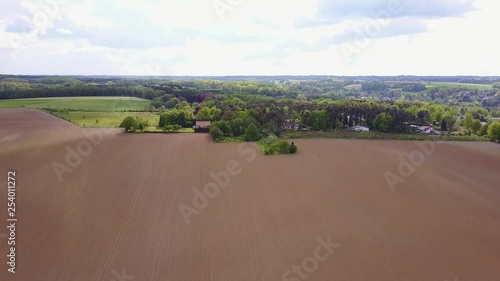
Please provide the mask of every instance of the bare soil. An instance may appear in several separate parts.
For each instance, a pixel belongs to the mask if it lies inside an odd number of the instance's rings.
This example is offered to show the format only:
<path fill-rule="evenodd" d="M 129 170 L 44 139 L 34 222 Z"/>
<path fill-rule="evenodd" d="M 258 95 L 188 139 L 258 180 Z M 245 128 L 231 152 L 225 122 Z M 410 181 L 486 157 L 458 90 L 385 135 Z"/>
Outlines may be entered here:
<path fill-rule="evenodd" d="M 153 135 L 124 134 L 117 130 L 101 130 L 104 139 L 92 148 L 92 152 L 59 181 L 51 165 L 56 161 L 65 164 L 69 148 L 75 149 L 94 131 L 87 129 L 27 129 L 17 120 L 21 130 L 12 129 L 0 136 L 0 170 L 3 180 L 0 184 L 0 225 L 6 224 L 7 170 L 17 170 L 17 274 L 7 273 L 7 240 L 0 237 L 0 280 L 97 281 L 126 280 L 146 281 L 251 280 L 281 281 L 283 273 L 312 256 L 320 238 L 330 237 L 341 246 L 312 273 L 308 274 L 308 280 L 400 281 L 405 280 L 468 280 L 497 281 L 500 273 L 500 146 L 493 143 L 436 143 L 436 151 L 392 192 L 384 176 L 387 171 L 398 174 L 399 154 L 407 156 L 419 149 L 415 142 L 336 140 L 297 140 L 298 155 L 263 156 L 255 144 L 215 144 L 204 134 Z M 214 181 L 209 172 L 226 171 L 230 161 L 236 161 L 242 172 L 230 178 L 230 183 L 187 223 L 179 210 L 179 203 L 193 206 L 194 188 L 203 191 L 204 186 Z M 12 115 L 2 112 L 0 116 L 0 124 L 14 124 Z M 123 272 L 131 278 L 119 280 L 115 275 Z M 0 232 L 6 233 L 6 227 L 1 225 Z"/>
<path fill-rule="evenodd" d="M 56 117 L 50 114 L 39 110 L 31 109 L 0 109 L 0 130 L 5 129 L 11 129 L 34 128 L 40 129 L 41 128 L 76 128 L 77 126 L 73 124 L 62 119 Z"/>

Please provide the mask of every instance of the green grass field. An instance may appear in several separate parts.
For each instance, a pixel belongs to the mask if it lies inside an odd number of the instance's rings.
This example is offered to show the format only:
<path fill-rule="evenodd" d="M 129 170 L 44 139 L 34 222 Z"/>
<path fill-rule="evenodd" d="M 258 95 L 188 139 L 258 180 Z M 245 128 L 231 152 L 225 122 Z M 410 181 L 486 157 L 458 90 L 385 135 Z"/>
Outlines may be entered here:
<path fill-rule="evenodd" d="M 24 107 L 28 108 L 47 109 L 79 111 L 91 111 L 96 112 L 100 111 L 104 112 L 123 111 L 139 111 L 147 109 L 150 104 L 149 100 L 130 97 L 67 97 L 63 98 L 42 98 L 22 99 L 0 100 L 0 108 L 20 108 Z"/>
<path fill-rule="evenodd" d="M 51 114 L 71 122 L 81 127 L 101 127 L 105 128 L 110 127 L 119 127 L 119 126 L 123 119 L 129 116 L 138 117 L 144 120 L 149 121 L 150 126 L 157 126 L 159 121 L 159 115 L 153 113 L 145 112 L 92 112 L 70 111 L 56 111 Z"/>
<path fill-rule="evenodd" d="M 442 87 L 449 88 L 455 88 L 460 87 L 458 88 L 476 89 L 483 90 L 492 88 L 492 85 L 480 84 L 470 84 L 462 83 L 434 82 L 436 83 L 425 84 L 428 88 L 432 87 L 439 88 L 437 87 L 444 88 Z"/>

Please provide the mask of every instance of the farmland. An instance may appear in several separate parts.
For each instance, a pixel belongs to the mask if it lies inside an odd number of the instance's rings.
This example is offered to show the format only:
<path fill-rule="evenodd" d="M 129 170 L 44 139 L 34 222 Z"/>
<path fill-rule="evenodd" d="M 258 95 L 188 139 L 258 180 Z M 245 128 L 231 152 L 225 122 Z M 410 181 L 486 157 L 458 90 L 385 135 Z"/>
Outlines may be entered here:
<path fill-rule="evenodd" d="M 54 115 L 81 127 L 112 128 L 117 128 L 125 117 L 130 116 L 137 116 L 151 124 L 153 130 L 158 123 L 159 119 L 159 115 L 145 111 L 150 106 L 150 101 L 138 98 L 128 97 L 69 97 L 67 98 L 41 98 L 0 100 L 0 108 L 24 108 L 43 109 Z"/>
<path fill-rule="evenodd" d="M 427 155 L 423 164 L 391 190 L 384 176 L 387 172 L 397 173 L 402 157 L 407 158 L 420 148 L 416 142 L 347 140 L 295 140 L 299 148 L 298 154 L 265 157 L 255 143 L 215 144 L 206 134 L 125 134 L 116 129 L 62 128 L 49 119 L 28 129 L 22 127 L 27 121 L 41 118 L 37 110 L 16 115 L 11 109 L 8 115 L 1 115 L 11 125 L 0 132 L 0 156 L 4 176 L 11 169 L 16 170 L 19 181 L 17 197 L 19 223 L 23 225 L 18 232 L 18 269 L 15 275 L 8 273 L 5 265 L 0 268 L 0 279 L 13 281 L 36 280 L 109 281 L 123 272 L 137 280 L 288 280 L 282 275 L 313 255 L 320 238 L 341 244 L 308 275 L 308 280 L 454 280 L 477 280 L 494 281 L 500 274 L 500 196 L 498 172 L 500 153 L 498 143 L 437 142 L 433 151 Z M 196 201 L 195 191 L 215 184 L 221 188 L 214 196 Z M 77 151 L 83 142 L 91 143 L 91 151 L 77 157 L 68 157 L 71 150 Z M 68 167 L 70 171 L 56 173 L 52 166 L 56 162 Z M 197 211 L 187 216 L 179 211 L 181 203 Z M 5 194 L 7 189 L 5 182 L 0 185 L 0 193 Z M 7 206 L 6 197 L 1 195 L 0 206 Z M 231 173 L 228 178 L 215 176 L 224 173 Z M 5 261 L 5 249 L 2 245 L 0 252 Z M 6 213 L 2 212 L 0 220 L 6 221 Z"/>
<path fill-rule="evenodd" d="M 70 111 L 65 111 L 61 112 L 54 112 L 53 114 L 66 120 L 70 121 L 75 124 L 81 127 L 99 127 L 104 128 L 108 127 L 115 128 L 119 127 L 120 124 L 123 119 L 128 116 L 138 117 L 145 120 L 154 125 L 158 124 L 159 119 L 159 115 L 146 112 L 92 112 Z"/>
<path fill-rule="evenodd" d="M 425 85 L 429 88 L 438 88 L 436 87 L 443 88 L 459 88 L 472 89 L 483 90 L 488 89 L 492 89 L 492 85 L 490 84 L 474 84 L 460 83 L 440 82 L 432 82 L 434 83 L 429 83 Z"/>
<path fill-rule="evenodd" d="M 22 99 L 0 100 L 0 108 L 19 108 L 24 107 L 28 108 L 45 109 L 49 108 L 56 110 L 89 111 L 99 111 L 103 112 L 116 111 L 143 111 L 149 106 L 150 101 L 143 99 L 127 97 L 70 97 L 66 98 L 38 98 Z"/>

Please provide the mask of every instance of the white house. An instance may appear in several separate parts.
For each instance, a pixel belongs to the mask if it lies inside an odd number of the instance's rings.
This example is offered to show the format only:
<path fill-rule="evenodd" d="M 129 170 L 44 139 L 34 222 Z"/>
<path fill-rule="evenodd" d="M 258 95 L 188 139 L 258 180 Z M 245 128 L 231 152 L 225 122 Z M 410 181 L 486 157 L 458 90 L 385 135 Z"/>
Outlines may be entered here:
<path fill-rule="evenodd" d="M 371 130 L 367 127 L 362 126 L 358 125 L 351 127 L 350 129 L 354 131 L 361 132 L 367 132 Z"/>

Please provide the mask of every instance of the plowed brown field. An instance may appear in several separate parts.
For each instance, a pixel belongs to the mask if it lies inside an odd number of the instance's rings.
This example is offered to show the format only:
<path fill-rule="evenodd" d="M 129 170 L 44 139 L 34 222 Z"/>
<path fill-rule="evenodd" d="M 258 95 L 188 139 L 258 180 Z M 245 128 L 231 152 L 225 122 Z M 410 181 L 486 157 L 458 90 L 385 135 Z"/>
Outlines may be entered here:
<path fill-rule="evenodd" d="M 336 140 L 298 140 L 299 154 L 291 156 L 262 156 L 255 144 L 213 144 L 208 135 L 198 134 L 154 135 L 124 134 L 117 130 L 53 129 L 9 129 L 0 138 L 0 233 L 6 233 L 7 205 L 7 171 L 16 169 L 17 191 L 17 261 L 15 274 L 7 272 L 7 240 L 0 235 L 0 280 L 17 281 L 112 281 L 154 281 L 296 280 L 349 281 L 380 280 L 389 281 L 420 280 L 431 281 L 458 280 L 497 281 L 500 275 L 500 146 L 492 143 L 437 143 L 434 152 L 392 192 L 384 176 L 387 171 L 398 174 L 399 154 L 408 155 L 418 148 L 415 142 Z M 209 174 L 238 170 L 229 178 L 229 184 L 213 197 L 197 203 L 208 205 L 198 209 L 186 220 L 178 206 L 193 208 L 194 189 L 202 191 L 208 183 L 216 183 Z M 314 270 L 304 271 L 304 261 L 311 261 L 319 244 L 317 238 L 326 240 L 328 236 L 339 245 L 325 261 L 317 261 Z M 82 143 L 91 144 L 92 151 L 86 156 L 67 158 L 72 152 L 84 149 Z M 56 162 L 67 167 L 60 180 L 52 166 Z M 302 273 L 290 273 L 300 264 Z M 102 132 L 104 138 L 87 139 L 89 135 L 99 136 Z"/>

